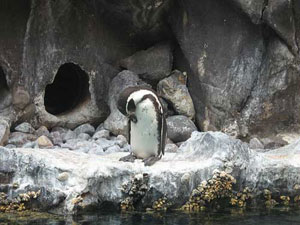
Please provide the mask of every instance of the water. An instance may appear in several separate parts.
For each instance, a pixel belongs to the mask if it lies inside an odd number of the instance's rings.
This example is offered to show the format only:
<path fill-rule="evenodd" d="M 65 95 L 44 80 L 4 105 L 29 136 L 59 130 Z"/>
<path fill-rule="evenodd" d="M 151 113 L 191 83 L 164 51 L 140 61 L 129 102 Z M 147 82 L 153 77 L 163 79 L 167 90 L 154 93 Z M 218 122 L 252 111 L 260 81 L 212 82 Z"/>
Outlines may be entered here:
<path fill-rule="evenodd" d="M 93 225 L 155 225 L 159 224 L 168 225 L 244 225 L 300 225 L 300 210 L 273 209 L 268 211 L 255 210 L 244 212 L 240 210 L 234 210 L 221 212 L 189 214 L 180 212 L 164 213 L 163 214 L 157 213 L 140 213 L 136 212 L 128 213 L 122 213 L 96 214 L 84 215 L 73 217 L 62 217 L 45 214 L 26 215 L 14 214 L 0 214 L 0 225 L 13 224 L 24 225 L 31 224 L 54 225 L 74 224 Z"/>

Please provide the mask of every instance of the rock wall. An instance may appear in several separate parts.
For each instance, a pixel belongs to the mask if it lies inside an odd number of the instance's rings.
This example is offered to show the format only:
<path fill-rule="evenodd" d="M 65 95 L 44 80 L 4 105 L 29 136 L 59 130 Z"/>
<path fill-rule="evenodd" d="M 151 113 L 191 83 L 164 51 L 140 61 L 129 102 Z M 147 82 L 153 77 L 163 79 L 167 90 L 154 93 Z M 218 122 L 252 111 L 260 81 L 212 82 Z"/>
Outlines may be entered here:
<path fill-rule="evenodd" d="M 173 17 L 173 29 L 180 46 L 191 70 L 189 86 L 197 112 L 197 123 L 202 130 L 222 130 L 232 132 L 242 136 L 259 133 L 266 134 L 274 133 L 281 129 L 286 129 L 293 125 L 298 125 L 299 117 L 299 93 L 297 87 L 299 83 L 299 53 L 297 37 L 299 39 L 299 4 L 294 1 L 204 1 L 179 1 L 177 9 Z"/>
<path fill-rule="evenodd" d="M 176 69 L 187 73 L 187 84 L 195 109 L 195 119 L 198 129 L 205 131 L 212 130 L 220 130 L 235 136 L 247 138 L 258 135 L 269 136 L 282 132 L 287 132 L 299 128 L 300 102 L 299 80 L 300 4 L 295 0 L 246 0 L 228 0 L 224 1 L 210 0 L 128 0 L 120 2 L 103 0 L 97 1 L 90 0 L 77 2 L 70 0 L 43 1 L 27 0 L 20 2 L 16 0 L 2 0 L 0 10 L 0 123 L 3 128 L 2 143 L 10 126 L 27 120 L 36 128 L 44 125 L 50 128 L 57 126 L 72 128 L 84 123 L 99 124 L 109 117 L 110 111 L 108 103 L 110 82 L 122 69 L 135 68 L 141 71 L 148 66 L 131 64 L 140 56 L 140 51 L 155 46 L 163 40 L 172 44 L 173 58 L 172 70 Z M 155 88 L 158 81 L 143 73 L 138 75 Z M 148 63 L 154 61 L 153 55 L 149 54 Z"/>

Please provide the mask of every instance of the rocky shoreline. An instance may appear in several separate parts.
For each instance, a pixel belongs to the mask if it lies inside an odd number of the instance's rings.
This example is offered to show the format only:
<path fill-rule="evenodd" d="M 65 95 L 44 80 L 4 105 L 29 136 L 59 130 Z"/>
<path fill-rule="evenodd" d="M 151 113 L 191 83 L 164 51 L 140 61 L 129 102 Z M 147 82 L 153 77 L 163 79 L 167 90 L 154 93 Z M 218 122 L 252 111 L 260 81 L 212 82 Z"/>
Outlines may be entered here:
<path fill-rule="evenodd" d="M 237 193 L 242 193 L 245 188 L 251 189 L 251 206 L 264 206 L 280 204 L 285 204 L 282 196 L 290 197 L 289 204 L 299 204 L 300 186 L 300 141 L 279 149 L 262 152 L 258 152 L 250 149 L 248 144 L 219 132 L 194 132 L 191 138 L 182 144 L 176 153 L 168 153 L 156 164 L 151 167 L 145 167 L 142 162 L 138 160 L 134 163 L 119 162 L 118 159 L 128 153 L 120 152 L 104 153 L 97 155 L 63 149 L 52 149 L 0 148 L 0 169 L 1 191 L 8 193 L 7 198 L 13 199 L 21 193 L 26 193 L 30 191 L 41 192 L 29 205 L 41 210 L 61 214 L 75 214 L 82 211 L 96 209 L 110 206 L 116 210 L 120 209 L 122 201 L 131 196 L 138 200 L 133 204 L 138 209 L 150 208 L 163 198 L 167 200 L 169 208 L 180 208 L 188 202 L 192 193 L 200 184 L 213 178 L 216 169 L 232 176 L 237 181 L 231 188 Z M 124 185 L 129 184 L 134 185 L 134 181 L 143 183 L 143 175 L 147 175 L 147 184 L 141 189 L 137 188 L 129 189 L 133 192 L 128 195 L 128 190 L 124 192 Z"/>

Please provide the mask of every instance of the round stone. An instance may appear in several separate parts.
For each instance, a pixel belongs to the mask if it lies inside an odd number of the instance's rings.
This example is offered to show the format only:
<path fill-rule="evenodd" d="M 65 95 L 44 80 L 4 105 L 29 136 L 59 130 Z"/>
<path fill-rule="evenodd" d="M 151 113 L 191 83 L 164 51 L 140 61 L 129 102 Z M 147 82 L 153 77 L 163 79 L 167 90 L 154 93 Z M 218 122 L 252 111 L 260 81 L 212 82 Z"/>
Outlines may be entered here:
<path fill-rule="evenodd" d="M 39 147 L 42 148 L 49 148 L 53 147 L 53 144 L 49 138 L 45 136 L 42 136 L 38 138 L 37 141 Z"/>
<path fill-rule="evenodd" d="M 70 175 L 66 172 L 63 172 L 58 175 L 57 179 L 62 182 L 68 180 L 69 176 Z"/>

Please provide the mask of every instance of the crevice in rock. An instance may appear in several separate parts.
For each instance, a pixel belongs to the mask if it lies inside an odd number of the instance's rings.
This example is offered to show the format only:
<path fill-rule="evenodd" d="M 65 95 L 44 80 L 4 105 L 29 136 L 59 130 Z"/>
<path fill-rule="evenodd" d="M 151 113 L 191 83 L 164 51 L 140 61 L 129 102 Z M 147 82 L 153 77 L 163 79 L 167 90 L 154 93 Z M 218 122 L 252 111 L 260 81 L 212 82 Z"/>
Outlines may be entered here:
<path fill-rule="evenodd" d="M 7 82 L 5 74 L 2 68 L 0 66 L 0 112 L 4 109 L 8 107 L 10 105 L 11 101 L 11 97 L 9 88 Z"/>
<path fill-rule="evenodd" d="M 45 92 L 44 101 L 45 108 L 47 112 L 54 115 L 58 115 L 67 113 L 74 109 L 90 97 L 89 86 L 89 77 L 86 72 L 82 70 L 79 66 L 72 63 L 66 63 L 59 68 L 54 80 L 52 84 L 47 85 Z"/>
<path fill-rule="evenodd" d="M 299 48 L 300 46 L 298 42 L 297 33 L 300 31 L 297 28 L 297 18 L 296 9 L 296 5 L 295 0 L 292 0 L 292 11 L 294 23 L 294 28 L 295 34 L 294 32 L 295 46 L 296 44 L 298 55 L 299 53 L 300 48 L 299 50 Z"/>
<path fill-rule="evenodd" d="M 261 18 L 260 19 L 262 23 L 264 19 L 263 20 L 264 14 L 264 13 L 267 7 L 268 7 L 269 1 L 270 0 L 264 0 L 263 6 L 261 14 Z"/>

